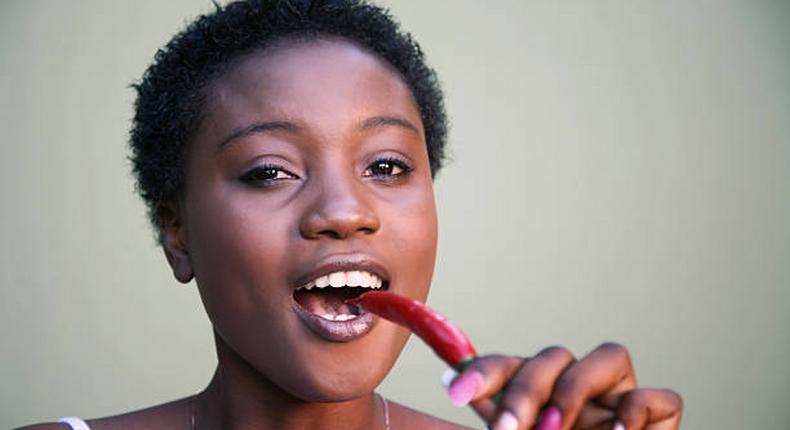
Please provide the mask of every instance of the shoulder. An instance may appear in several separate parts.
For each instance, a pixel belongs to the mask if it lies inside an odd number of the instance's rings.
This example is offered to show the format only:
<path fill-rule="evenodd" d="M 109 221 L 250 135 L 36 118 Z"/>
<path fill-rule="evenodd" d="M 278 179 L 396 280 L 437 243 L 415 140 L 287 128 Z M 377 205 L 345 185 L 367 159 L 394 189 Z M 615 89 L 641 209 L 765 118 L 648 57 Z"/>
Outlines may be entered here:
<path fill-rule="evenodd" d="M 144 430 L 180 428 L 184 428 L 184 423 L 189 422 L 190 415 L 189 404 L 190 397 L 173 401 L 159 405 L 119 415 L 86 420 L 91 430 L 133 430 L 137 429 Z M 15 430 L 70 430 L 68 425 L 56 423 L 42 423 L 19 428 Z"/>
<path fill-rule="evenodd" d="M 143 430 L 181 428 L 190 419 L 189 398 L 185 398 L 160 405 L 119 415 L 95 419 L 86 420 L 91 430 L 131 430 L 138 429 Z M 471 428 L 440 419 L 410 408 L 393 401 L 389 401 L 391 412 L 392 428 L 399 428 L 442 430 L 471 430 Z M 19 430 L 69 430 L 68 426 L 64 424 L 52 423 L 42 423 L 15 429 Z"/>
<path fill-rule="evenodd" d="M 441 419 L 410 408 L 389 400 L 391 411 L 391 422 L 393 428 L 425 429 L 438 430 L 471 430 L 471 428 L 447 421 Z"/>
<path fill-rule="evenodd" d="M 16 430 L 64 430 L 69 428 L 65 424 L 51 423 L 44 423 L 40 424 L 36 424 L 15 429 Z"/>

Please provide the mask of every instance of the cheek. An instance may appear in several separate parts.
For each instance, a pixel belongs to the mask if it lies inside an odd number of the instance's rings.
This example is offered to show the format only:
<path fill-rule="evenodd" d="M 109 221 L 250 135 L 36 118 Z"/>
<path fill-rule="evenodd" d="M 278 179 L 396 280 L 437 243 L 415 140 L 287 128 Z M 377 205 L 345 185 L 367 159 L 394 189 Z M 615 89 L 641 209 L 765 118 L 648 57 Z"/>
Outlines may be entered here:
<path fill-rule="evenodd" d="M 231 312 L 240 315 L 252 315 L 281 307 L 285 298 L 284 275 L 278 269 L 284 266 L 288 227 L 284 225 L 282 217 L 271 216 L 277 212 L 266 213 L 266 208 L 257 207 L 244 199 L 237 193 L 223 191 L 216 193 L 207 192 L 189 200 L 187 209 L 190 216 L 188 221 L 190 257 L 194 266 L 195 276 L 210 316 Z"/>
<path fill-rule="evenodd" d="M 396 251 L 409 252 L 420 256 L 422 261 L 433 260 L 429 257 L 435 254 L 437 243 L 437 230 L 436 209 L 432 201 L 417 206 L 417 210 L 409 209 L 411 210 L 401 212 L 395 221 L 398 223 L 398 242 L 396 242 Z"/>
<path fill-rule="evenodd" d="M 395 233 L 392 237 L 393 244 L 392 253 L 398 260 L 399 272 L 405 281 L 403 287 L 408 295 L 417 298 L 426 299 L 434 269 L 437 247 L 438 231 L 436 207 L 432 189 L 429 187 L 421 193 L 416 193 L 390 214 L 390 222 Z"/>

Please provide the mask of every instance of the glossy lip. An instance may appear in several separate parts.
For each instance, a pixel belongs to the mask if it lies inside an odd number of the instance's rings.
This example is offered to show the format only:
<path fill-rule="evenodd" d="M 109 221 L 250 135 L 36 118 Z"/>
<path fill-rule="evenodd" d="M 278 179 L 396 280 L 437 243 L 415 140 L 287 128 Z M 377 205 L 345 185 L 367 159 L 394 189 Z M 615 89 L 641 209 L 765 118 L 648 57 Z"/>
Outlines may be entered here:
<path fill-rule="evenodd" d="M 349 342 L 363 336 L 372 330 L 379 318 L 374 314 L 362 311 L 362 314 L 353 319 L 345 321 L 333 321 L 327 320 L 305 309 L 292 296 L 292 307 L 299 318 L 310 330 L 325 340 L 332 342 Z M 331 256 L 321 260 L 314 269 L 296 278 L 293 284 L 294 291 L 300 287 L 322 276 L 339 271 L 366 271 L 375 275 L 382 279 L 383 285 L 382 291 L 388 289 L 390 284 L 389 274 L 383 265 L 367 255 L 361 254 L 345 254 Z"/>
<path fill-rule="evenodd" d="M 378 317 L 371 313 L 365 312 L 359 316 L 353 319 L 345 321 L 333 321 L 327 320 L 305 309 L 293 299 L 292 304 L 296 314 L 305 324 L 312 331 L 320 337 L 331 342 L 349 342 L 358 338 L 370 332 L 378 321 Z"/>

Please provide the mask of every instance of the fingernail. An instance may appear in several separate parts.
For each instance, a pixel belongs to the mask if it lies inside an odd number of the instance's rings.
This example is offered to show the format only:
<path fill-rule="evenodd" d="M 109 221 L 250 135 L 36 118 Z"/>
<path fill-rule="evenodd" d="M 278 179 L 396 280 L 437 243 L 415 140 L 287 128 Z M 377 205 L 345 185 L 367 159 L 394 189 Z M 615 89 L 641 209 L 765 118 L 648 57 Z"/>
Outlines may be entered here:
<path fill-rule="evenodd" d="M 478 372 L 472 371 L 463 374 L 454 381 L 448 389 L 448 394 L 452 403 L 456 406 L 460 407 L 465 406 L 469 403 L 482 383 L 482 375 Z"/>
<path fill-rule="evenodd" d="M 625 430 L 625 428 L 624 424 L 618 421 L 614 424 L 613 429 L 614 430 Z"/>
<path fill-rule="evenodd" d="M 546 409 L 543 414 L 542 417 L 535 430 L 560 430 L 562 425 L 562 418 L 560 410 L 553 406 Z"/>
<path fill-rule="evenodd" d="M 508 411 L 504 411 L 499 417 L 496 422 L 493 430 L 517 430 L 519 424 L 517 419 L 512 413 Z"/>
<path fill-rule="evenodd" d="M 443 373 L 441 377 L 441 384 L 446 388 L 448 388 L 454 379 L 457 377 L 458 373 L 455 369 L 451 368 L 447 368 Z"/>

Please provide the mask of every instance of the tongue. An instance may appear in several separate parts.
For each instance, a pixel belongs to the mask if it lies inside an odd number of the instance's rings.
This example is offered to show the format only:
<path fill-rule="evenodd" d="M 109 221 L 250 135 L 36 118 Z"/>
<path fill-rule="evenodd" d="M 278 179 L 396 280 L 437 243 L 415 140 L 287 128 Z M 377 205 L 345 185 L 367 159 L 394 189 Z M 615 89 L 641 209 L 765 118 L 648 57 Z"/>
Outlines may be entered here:
<path fill-rule="evenodd" d="M 294 298 L 301 307 L 319 316 L 330 315 L 334 316 L 339 315 L 360 315 L 360 310 L 358 307 L 346 304 L 344 301 L 358 296 L 365 291 L 365 289 L 344 287 L 345 288 L 329 288 L 306 290 L 299 290 L 294 293 Z"/>

